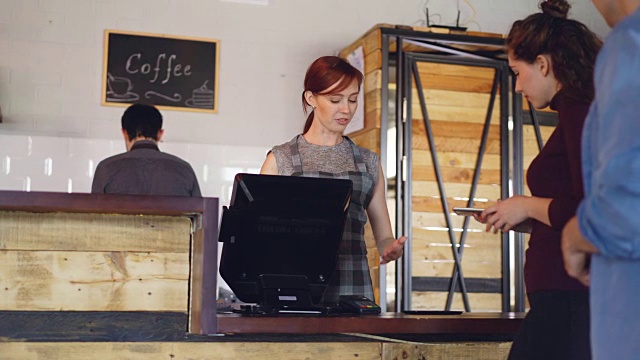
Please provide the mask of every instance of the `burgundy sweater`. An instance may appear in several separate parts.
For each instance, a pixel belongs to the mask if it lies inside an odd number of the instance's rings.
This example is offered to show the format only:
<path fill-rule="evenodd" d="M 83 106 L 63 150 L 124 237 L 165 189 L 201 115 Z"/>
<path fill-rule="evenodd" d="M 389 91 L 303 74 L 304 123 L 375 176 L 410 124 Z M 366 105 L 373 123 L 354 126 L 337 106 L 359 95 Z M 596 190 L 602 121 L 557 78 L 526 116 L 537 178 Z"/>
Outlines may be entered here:
<path fill-rule="evenodd" d="M 527 174 L 527 183 L 533 196 L 552 199 L 548 211 L 551 227 L 534 220 L 533 226 L 525 259 L 524 274 L 527 293 L 548 290 L 587 290 L 587 288 L 568 275 L 564 268 L 560 244 L 562 229 L 571 217 L 575 215 L 578 204 L 584 196 L 581 167 L 581 138 L 584 121 L 589 109 L 589 103 L 582 103 L 569 99 L 560 90 L 551 101 L 551 109 L 558 111 L 558 124 L 541 151 L 530 164 Z"/>

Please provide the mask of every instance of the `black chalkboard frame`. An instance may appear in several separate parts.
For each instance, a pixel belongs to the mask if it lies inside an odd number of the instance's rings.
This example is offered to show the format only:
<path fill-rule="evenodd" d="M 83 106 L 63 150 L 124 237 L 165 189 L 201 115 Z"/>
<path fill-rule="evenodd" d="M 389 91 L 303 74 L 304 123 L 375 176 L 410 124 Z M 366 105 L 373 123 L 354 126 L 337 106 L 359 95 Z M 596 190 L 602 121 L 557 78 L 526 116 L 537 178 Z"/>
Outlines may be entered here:
<path fill-rule="evenodd" d="M 216 39 L 119 30 L 106 29 L 104 33 L 104 53 L 101 104 L 105 106 L 114 106 L 127 107 L 136 101 L 155 105 L 158 109 L 211 113 L 218 113 L 218 88 L 220 56 L 220 41 Z M 145 69 L 147 73 L 146 77 L 156 78 L 158 84 L 167 79 L 167 76 L 178 74 L 185 77 L 188 70 L 190 75 L 194 72 L 205 76 L 198 78 L 196 87 L 193 82 L 179 85 L 182 89 L 170 88 L 172 80 L 176 82 L 175 77 L 169 79 L 167 89 L 157 89 L 144 82 L 144 93 L 133 92 L 133 88 L 142 81 L 142 67 L 135 68 L 135 74 L 125 73 L 129 68 L 118 69 L 114 66 L 116 50 L 110 52 L 111 46 L 115 47 L 126 38 L 128 47 L 135 46 L 136 42 L 149 47 L 149 43 L 163 46 L 161 50 L 157 49 L 158 53 L 172 54 L 186 47 L 190 51 L 178 55 L 173 59 L 176 63 L 169 62 L 170 55 L 162 57 L 154 55 L 156 62 L 148 61 Z M 204 58 L 212 61 L 211 67 L 199 65 L 199 69 L 193 69 L 189 60 L 195 59 L 199 60 Z M 143 63 L 142 57 L 149 54 L 145 54 L 133 58 L 139 63 Z M 155 68 L 164 67 L 161 71 Z M 178 63 L 180 67 L 176 70 Z"/>

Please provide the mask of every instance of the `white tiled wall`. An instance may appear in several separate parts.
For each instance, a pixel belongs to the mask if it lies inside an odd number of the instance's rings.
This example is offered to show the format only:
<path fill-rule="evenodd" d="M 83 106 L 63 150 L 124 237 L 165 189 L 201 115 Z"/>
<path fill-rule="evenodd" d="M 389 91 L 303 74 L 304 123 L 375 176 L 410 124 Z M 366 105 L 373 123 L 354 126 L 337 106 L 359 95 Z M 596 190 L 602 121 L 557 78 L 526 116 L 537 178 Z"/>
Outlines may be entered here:
<path fill-rule="evenodd" d="M 69 192 L 80 193 L 90 192 L 93 174 L 98 163 L 105 158 L 125 151 L 124 140 L 89 139 L 19 135 L 0 135 L 0 160 L 2 164 L 0 175 L 0 190 Z M 238 146 L 176 143 L 162 142 L 159 146 L 161 150 L 178 156 L 191 164 L 196 173 L 203 196 L 219 198 L 220 206 L 229 204 L 233 178 L 238 172 L 258 173 L 269 148 Z M 218 282 L 222 287 L 229 288 L 219 275 Z"/>
<path fill-rule="evenodd" d="M 93 174 L 98 163 L 105 158 L 125 151 L 124 140 L 92 139 L 0 134 L 0 160 L 2 164 L 0 175 L 0 190 L 71 192 L 90 192 Z M 266 154 L 268 148 L 262 147 L 177 143 L 162 142 L 159 146 L 161 150 L 178 156 L 189 162 L 196 172 L 203 196 L 219 198 L 222 205 L 229 203 L 230 191 L 234 174 L 241 172 L 258 173 Z"/>

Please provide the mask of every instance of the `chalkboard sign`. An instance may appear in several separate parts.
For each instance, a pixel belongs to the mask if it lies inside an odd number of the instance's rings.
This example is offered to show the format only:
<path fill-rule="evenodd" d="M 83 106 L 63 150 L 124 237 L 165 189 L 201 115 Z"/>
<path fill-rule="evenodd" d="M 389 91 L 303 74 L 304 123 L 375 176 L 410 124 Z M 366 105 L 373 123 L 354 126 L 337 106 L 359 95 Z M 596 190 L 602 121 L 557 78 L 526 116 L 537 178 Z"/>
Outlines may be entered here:
<path fill-rule="evenodd" d="M 185 37 L 177 37 L 159 34 L 140 33 L 105 30 L 105 52 L 102 97 L 102 105 L 128 106 L 137 101 L 168 109 L 218 113 L 218 88 L 219 40 Z"/>

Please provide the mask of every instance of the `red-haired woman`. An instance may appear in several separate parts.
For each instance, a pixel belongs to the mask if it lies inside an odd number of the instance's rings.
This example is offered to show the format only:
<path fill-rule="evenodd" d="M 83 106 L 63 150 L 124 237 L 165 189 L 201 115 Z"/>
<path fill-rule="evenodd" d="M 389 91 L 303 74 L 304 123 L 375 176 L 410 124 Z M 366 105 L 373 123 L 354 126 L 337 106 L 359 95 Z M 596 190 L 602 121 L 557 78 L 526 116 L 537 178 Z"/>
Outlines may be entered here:
<path fill-rule="evenodd" d="M 357 100 L 363 75 L 346 61 L 336 56 L 324 56 L 314 61 L 307 70 L 302 98 L 304 112 L 311 108 L 302 134 L 295 136 L 290 142 L 273 147 L 261 168 L 261 174 L 284 175 L 349 179 L 353 181 L 353 190 L 342 242 L 339 250 L 337 266 L 323 300 L 329 303 L 336 303 L 341 295 L 361 295 L 374 300 L 373 288 L 368 266 L 364 230 L 368 215 L 383 264 L 397 259 L 403 254 L 403 247 L 406 237 L 396 239 L 393 235 L 385 197 L 385 181 L 378 155 L 353 143 L 343 132 L 351 120 L 358 105 Z"/>

